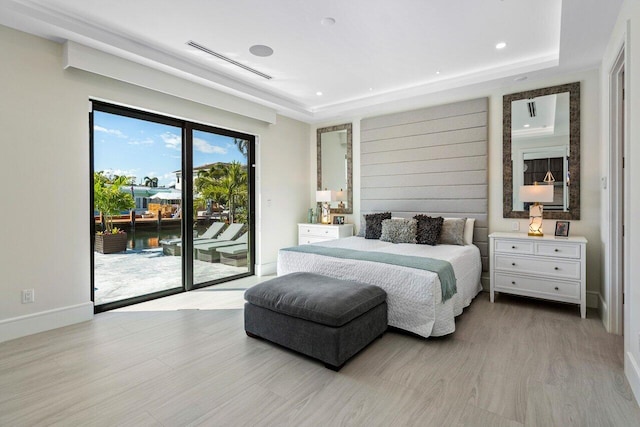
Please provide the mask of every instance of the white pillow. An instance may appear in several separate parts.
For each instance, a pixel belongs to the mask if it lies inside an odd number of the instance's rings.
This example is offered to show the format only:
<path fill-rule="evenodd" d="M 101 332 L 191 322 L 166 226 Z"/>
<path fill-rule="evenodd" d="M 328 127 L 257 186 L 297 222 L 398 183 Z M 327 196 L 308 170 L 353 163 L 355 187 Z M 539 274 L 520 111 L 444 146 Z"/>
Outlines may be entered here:
<path fill-rule="evenodd" d="M 473 236 L 474 230 L 475 218 L 466 218 L 465 226 L 463 234 L 463 240 L 465 245 L 472 245 L 473 243 Z M 445 220 L 452 219 L 459 219 L 457 218 L 444 218 Z"/>
<path fill-rule="evenodd" d="M 472 245 L 473 243 L 473 236 L 474 230 L 475 218 L 467 218 L 466 220 L 463 239 L 464 239 L 465 245 Z"/>

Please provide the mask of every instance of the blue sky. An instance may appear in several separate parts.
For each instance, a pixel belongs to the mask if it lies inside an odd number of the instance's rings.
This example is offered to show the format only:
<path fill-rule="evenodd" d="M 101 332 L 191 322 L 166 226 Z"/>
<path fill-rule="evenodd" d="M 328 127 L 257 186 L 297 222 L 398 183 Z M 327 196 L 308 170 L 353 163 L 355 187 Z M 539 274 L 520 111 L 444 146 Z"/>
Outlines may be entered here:
<path fill-rule="evenodd" d="M 95 111 L 94 116 L 94 171 L 104 171 L 108 175 L 118 175 L 135 176 L 137 184 L 144 183 L 144 177 L 157 177 L 159 186 L 170 186 L 175 184 L 176 178 L 174 171 L 181 169 L 181 128 Z M 230 162 L 234 160 L 246 165 L 246 160 L 233 143 L 233 138 L 199 131 L 194 131 L 194 166 L 217 162 Z"/>

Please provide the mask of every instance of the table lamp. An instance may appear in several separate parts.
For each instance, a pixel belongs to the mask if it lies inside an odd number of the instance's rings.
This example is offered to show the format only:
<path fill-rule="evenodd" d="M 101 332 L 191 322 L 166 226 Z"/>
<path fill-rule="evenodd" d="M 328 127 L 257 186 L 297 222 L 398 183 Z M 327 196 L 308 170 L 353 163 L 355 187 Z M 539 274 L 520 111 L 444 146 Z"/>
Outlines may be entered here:
<path fill-rule="evenodd" d="M 338 208 L 340 209 L 344 209 L 345 207 L 344 201 L 346 201 L 346 197 L 345 190 L 344 192 L 342 188 L 338 191 L 334 192 L 334 200 L 339 202 L 338 204 Z"/>
<path fill-rule="evenodd" d="M 554 194 L 554 185 L 522 185 L 519 190 L 519 197 L 520 201 L 534 203 L 533 205 L 530 205 L 530 221 L 528 235 L 530 236 L 543 237 L 543 206 L 540 202 L 552 202 Z"/>
<path fill-rule="evenodd" d="M 329 204 L 332 200 L 332 191 L 324 189 L 324 191 L 320 190 L 316 191 L 316 201 L 322 203 L 322 208 L 321 223 L 326 224 L 330 224 L 330 206 Z"/>

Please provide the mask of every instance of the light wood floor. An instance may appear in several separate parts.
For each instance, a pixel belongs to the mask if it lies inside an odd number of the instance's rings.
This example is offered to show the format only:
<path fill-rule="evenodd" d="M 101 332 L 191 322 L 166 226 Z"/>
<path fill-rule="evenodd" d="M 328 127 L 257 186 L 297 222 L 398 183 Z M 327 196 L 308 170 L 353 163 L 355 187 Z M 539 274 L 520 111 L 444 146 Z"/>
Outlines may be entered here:
<path fill-rule="evenodd" d="M 457 321 L 457 331 L 449 337 L 426 340 L 390 331 L 346 364 L 339 374 L 324 368 L 323 364 L 260 340 L 248 338 L 243 331 L 242 292 L 258 279 L 252 278 L 218 287 L 183 294 L 95 316 L 92 321 L 0 344 L 0 426 L 64 425 L 81 426 L 97 425 L 166 426 L 193 425 L 285 425 L 554 426 L 640 426 L 640 411 L 623 373 L 622 338 L 607 334 L 593 312 L 586 320 L 580 320 L 578 308 L 504 296 L 491 305 L 486 294 L 480 295 Z"/>

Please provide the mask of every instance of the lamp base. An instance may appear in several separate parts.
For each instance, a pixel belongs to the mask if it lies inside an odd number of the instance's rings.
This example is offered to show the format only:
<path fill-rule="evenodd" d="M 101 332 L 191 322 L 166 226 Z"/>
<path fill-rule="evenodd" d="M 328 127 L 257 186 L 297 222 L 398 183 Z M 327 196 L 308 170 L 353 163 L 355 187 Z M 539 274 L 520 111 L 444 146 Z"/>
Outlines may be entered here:
<path fill-rule="evenodd" d="M 539 237 L 543 237 L 543 205 L 536 203 L 530 207 L 530 221 L 528 233 L 528 236 Z"/>

